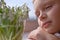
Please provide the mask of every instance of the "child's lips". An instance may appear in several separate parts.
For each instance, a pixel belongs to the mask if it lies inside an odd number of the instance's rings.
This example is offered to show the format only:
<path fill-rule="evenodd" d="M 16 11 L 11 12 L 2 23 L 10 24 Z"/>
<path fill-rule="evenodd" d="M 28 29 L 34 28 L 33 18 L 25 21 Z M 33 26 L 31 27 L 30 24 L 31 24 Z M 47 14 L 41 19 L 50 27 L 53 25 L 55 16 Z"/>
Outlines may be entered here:
<path fill-rule="evenodd" d="M 46 21 L 48 22 L 44 22 L 42 25 L 42 28 L 46 28 L 53 22 L 51 21 Z"/>

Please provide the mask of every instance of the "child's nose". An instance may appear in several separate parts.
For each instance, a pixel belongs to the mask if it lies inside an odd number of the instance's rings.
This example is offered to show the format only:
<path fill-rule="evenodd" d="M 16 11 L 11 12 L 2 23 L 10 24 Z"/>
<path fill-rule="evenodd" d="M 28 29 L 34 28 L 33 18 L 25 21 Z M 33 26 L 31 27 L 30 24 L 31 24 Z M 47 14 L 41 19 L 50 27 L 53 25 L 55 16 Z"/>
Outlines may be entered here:
<path fill-rule="evenodd" d="M 47 18 L 47 14 L 42 12 L 41 11 L 39 17 L 41 21 L 45 20 Z"/>

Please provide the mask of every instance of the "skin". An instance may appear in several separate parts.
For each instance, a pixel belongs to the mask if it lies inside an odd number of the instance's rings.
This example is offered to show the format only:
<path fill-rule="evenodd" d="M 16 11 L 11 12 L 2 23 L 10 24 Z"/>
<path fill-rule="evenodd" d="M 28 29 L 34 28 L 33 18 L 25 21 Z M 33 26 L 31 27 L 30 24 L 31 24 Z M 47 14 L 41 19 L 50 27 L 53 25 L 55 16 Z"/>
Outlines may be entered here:
<path fill-rule="evenodd" d="M 41 28 L 38 27 L 38 28 L 34 30 L 29 34 L 28 39 L 29 40 L 60 40 L 60 38 L 59 38 L 54 35 L 50 34 Z"/>
<path fill-rule="evenodd" d="M 35 7 L 35 11 L 38 18 L 38 23 L 40 26 L 41 28 L 42 26 L 42 25 L 44 22 L 51 21 L 52 23 L 50 25 L 49 24 L 47 28 L 42 27 L 44 28 L 42 29 L 44 29 L 48 32 L 51 33 L 60 32 L 60 0 L 55 0 L 57 1 L 53 0 L 36 0 L 38 1 L 33 4 L 38 6 Z"/>
<path fill-rule="evenodd" d="M 47 36 L 46 36 L 48 33 L 49 39 L 51 39 L 51 40 L 60 40 L 60 39 L 59 39 L 56 37 L 53 34 L 58 32 L 59 33 L 60 32 L 60 0 L 34 0 L 35 12 L 38 19 L 38 23 L 40 28 L 42 28 L 43 30 L 41 30 L 39 29 L 40 31 L 38 31 L 38 29 L 36 29 L 37 30 L 30 33 L 29 38 L 33 38 L 33 40 L 41 40 L 39 39 L 40 38 L 40 35 L 39 38 L 37 38 L 37 34 L 40 34 L 41 35 L 41 33 L 43 33 L 42 36 L 44 36 L 46 40 L 48 39 Z M 50 24 L 47 23 L 48 26 L 46 28 L 42 26 L 44 22 L 51 21 L 51 23 Z M 34 36 L 36 39 L 33 38 L 33 36 Z M 34 36 L 34 33 L 36 36 Z M 52 39 L 52 37 L 54 38 Z M 43 34 L 45 34 L 43 35 Z M 44 30 L 44 31 L 43 31 Z M 42 32 L 41 31 L 42 31 Z M 35 34 L 36 33 L 36 34 Z M 32 35 L 33 35 L 33 36 Z M 32 37 L 31 37 L 32 36 Z M 53 37 L 54 36 L 54 37 Z"/>

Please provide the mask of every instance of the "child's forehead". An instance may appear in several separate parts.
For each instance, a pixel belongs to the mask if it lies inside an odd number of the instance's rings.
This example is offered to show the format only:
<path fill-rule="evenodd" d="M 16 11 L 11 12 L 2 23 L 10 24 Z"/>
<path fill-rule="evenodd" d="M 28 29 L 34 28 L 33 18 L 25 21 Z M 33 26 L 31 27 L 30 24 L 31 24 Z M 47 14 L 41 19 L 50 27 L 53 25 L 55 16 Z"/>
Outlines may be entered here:
<path fill-rule="evenodd" d="M 50 2 L 55 2 L 57 0 L 35 0 L 34 4 L 35 3 L 41 4 L 45 3 L 43 4 Z"/>
<path fill-rule="evenodd" d="M 45 6 L 47 4 L 51 4 L 55 2 L 57 0 L 35 0 L 34 5 L 36 8 L 38 5 L 38 8 L 44 5 Z"/>
<path fill-rule="evenodd" d="M 44 3 L 53 2 L 58 2 L 59 1 L 60 3 L 60 0 L 34 0 L 34 3 L 42 3 L 40 4 Z"/>

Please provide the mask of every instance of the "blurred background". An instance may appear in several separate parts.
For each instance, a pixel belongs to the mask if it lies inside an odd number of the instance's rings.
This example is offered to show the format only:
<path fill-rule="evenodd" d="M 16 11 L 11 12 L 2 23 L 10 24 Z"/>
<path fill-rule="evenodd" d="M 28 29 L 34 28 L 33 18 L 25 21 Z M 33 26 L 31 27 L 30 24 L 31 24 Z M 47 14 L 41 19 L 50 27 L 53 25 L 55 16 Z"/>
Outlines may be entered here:
<path fill-rule="evenodd" d="M 4 10 L 5 8 L 9 10 L 5 10 L 6 13 L 10 13 L 9 16 L 12 12 L 13 14 L 18 13 L 18 15 L 20 15 L 20 17 L 22 17 L 22 20 L 25 20 L 23 21 L 23 25 L 24 25 L 24 33 L 23 33 L 23 39 L 22 40 L 27 40 L 28 35 L 32 30 L 36 29 L 38 27 L 37 18 L 34 12 L 34 7 L 32 2 L 32 0 L 0 0 L 0 13 L 4 13 L 1 11 L 1 7 Z M 22 14 L 21 14 L 21 10 L 22 10 Z M 12 17 L 10 19 L 14 19 Z M 21 16 L 21 15 L 23 15 L 23 16 Z M 10 11 L 7 11 L 10 10 Z M 1 24 L 1 21 L 0 24 Z M 17 15 L 17 14 L 16 14 Z M 12 15 L 11 16 L 12 16 Z M 21 19 L 20 20 L 21 20 Z"/>

